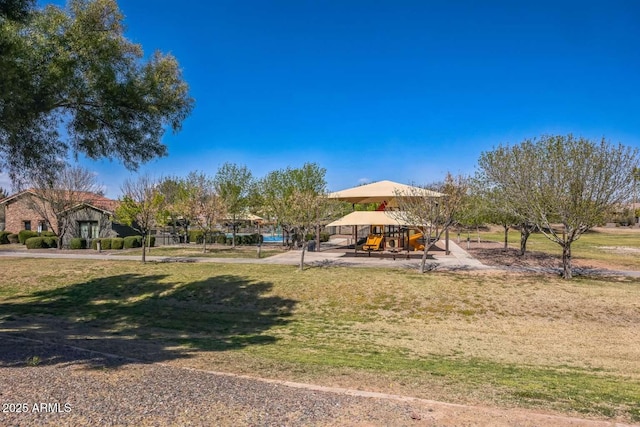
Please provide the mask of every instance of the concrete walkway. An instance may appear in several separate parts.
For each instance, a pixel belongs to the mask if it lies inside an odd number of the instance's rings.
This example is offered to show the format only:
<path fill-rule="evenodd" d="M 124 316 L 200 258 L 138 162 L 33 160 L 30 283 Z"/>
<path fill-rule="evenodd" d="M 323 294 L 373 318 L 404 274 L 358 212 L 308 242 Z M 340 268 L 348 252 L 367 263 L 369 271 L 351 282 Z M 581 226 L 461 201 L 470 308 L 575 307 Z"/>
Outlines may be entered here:
<path fill-rule="evenodd" d="M 417 252 L 412 252 L 412 258 L 406 260 L 406 252 L 398 253 L 395 258 L 389 253 L 371 253 L 359 252 L 356 257 L 352 251 L 338 250 L 338 244 L 324 244 L 321 252 L 306 252 L 304 260 L 306 266 L 342 266 L 365 267 L 378 267 L 418 269 L 421 261 Z M 265 258 L 225 258 L 203 257 L 170 257 L 149 255 L 146 260 L 152 262 L 223 263 L 298 265 L 300 261 L 300 250 L 292 250 Z M 474 258 L 453 242 L 450 242 L 450 255 L 445 255 L 444 251 L 433 251 L 428 254 L 427 263 L 428 269 L 467 270 L 492 269 Z M 0 257 L 20 257 L 66 259 L 91 259 L 129 261 L 139 262 L 140 258 L 136 256 L 107 253 L 97 253 L 91 250 L 61 253 L 56 250 L 38 252 L 32 251 L 26 250 L 6 250 L 0 251 Z"/>

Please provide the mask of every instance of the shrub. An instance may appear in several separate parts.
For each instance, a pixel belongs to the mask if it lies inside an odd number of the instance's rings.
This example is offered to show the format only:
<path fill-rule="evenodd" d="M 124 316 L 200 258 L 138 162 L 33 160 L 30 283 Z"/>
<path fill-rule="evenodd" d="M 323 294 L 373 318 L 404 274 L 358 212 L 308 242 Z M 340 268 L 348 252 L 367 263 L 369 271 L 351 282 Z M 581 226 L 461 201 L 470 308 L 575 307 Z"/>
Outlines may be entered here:
<path fill-rule="evenodd" d="M 86 249 L 87 247 L 87 243 L 86 239 L 82 238 L 72 238 L 70 241 L 70 249 L 76 250 L 81 249 Z"/>
<path fill-rule="evenodd" d="M 104 250 L 110 250 L 112 246 L 112 239 L 110 238 L 100 238 L 101 249 Z"/>
<path fill-rule="evenodd" d="M 46 237 L 42 237 L 44 242 L 47 247 L 52 248 L 57 248 L 58 240 L 59 239 L 55 236 L 44 236 Z"/>
<path fill-rule="evenodd" d="M 189 230 L 188 233 L 188 239 L 189 243 L 203 243 L 203 239 L 204 233 L 200 230 Z"/>
<path fill-rule="evenodd" d="M 0 231 L 0 244 L 9 244 L 9 235 L 12 233 L 5 231 Z"/>
<path fill-rule="evenodd" d="M 116 250 L 118 250 L 123 249 L 124 243 L 124 239 L 119 237 L 115 237 L 111 239 L 111 249 Z"/>
<path fill-rule="evenodd" d="M 31 237 L 26 239 L 24 244 L 26 245 L 27 249 L 37 249 L 48 248 L 48 246 L 44 240 L 46 238 L 40 237 Z"/>
<path fill-rule="evenodd" d="M 55 237 L 55 233 L 54 233 L 51 231 L 44 231 L 40 233 L 41 238 L 42 237 Z"/>
<path fill-rule="evenodd" d="M 28 230 L 21 230 L 18 234 L 19 242 L 22 244 L 26 244 L 26 240 L 33 237 L 38 237 L 38 233 L 34 231 Z"/>
<path fill-rule="evenodd" d="M 8 239 L 10 244 L 14 244 L 19 243 L 19 235 L 13 233 L 8 235 Z"/>
<path fill-rule="evenodd" d="M 227 237 L 223 234 L 219 234 L 215 236 L 215 243 L 224 245 L 225 244 L 227 243 Z"/>
<path fill-rule="evenodd" d="M 123 239 L 123 247 L 126 249 L 137 248 L 141 247 L 142 237 L 140 236 L 128 236 Z"/>

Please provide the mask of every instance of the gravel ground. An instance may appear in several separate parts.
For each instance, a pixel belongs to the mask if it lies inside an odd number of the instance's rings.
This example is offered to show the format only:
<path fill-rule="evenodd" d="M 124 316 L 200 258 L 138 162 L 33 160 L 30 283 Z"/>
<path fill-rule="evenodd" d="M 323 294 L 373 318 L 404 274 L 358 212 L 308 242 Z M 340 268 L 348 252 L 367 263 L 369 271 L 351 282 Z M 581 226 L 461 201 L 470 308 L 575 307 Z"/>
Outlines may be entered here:
<path fill-rule="evenodd" d="M 595 426 L 615 425 L 614 423 L 591 421 L 534 413 L 528 411 L 473 407 L 379 395 L 357 396 L 358 391 L 334 390 L 303 384 L 284 385 L 268 381 L 155 364 L 147 364 L 116 356 L 84 351 L 75 347 L 26 339 L 0 333 L 0 425 L 7 426 L 218 426 L 376 426 L 380 425 L 399 426 Z M 28 360 L 38 354 L 39 361 Z"/>

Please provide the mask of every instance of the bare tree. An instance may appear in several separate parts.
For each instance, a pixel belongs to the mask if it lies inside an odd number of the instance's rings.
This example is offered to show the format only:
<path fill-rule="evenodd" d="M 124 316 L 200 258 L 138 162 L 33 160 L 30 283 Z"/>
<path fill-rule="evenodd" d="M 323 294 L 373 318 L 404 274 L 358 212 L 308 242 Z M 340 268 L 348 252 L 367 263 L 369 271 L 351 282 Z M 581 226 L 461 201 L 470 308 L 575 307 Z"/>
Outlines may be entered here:
<path fill-rule="evenodd" d="M 420 228 L 426 236 L 420 268 L 421 273 L 426 272 L 426 260 L 428 252 L 449 228 L 456 223 L 458 215 L 462 209 L 464 199 L 467 195 L 468 185 L 467 179 L 461 176 L 455 177 L 448 173 L 444 182 L 423 187 L 412 187 L 406 190 L 396 191 L 396 195 L 399 211 L 389 211 L 403 222 L 414 225 Z"/>
<path fill-rule="evenodd" d="M 121 222 L 131 227 L 142 235 L 142 262 L 146 263 L 146 257 L 147 245 L 150 245 L 150 232 L 158 223 L 163 208 L 164 198 L 159 190 L 157 181 L 148 175 L 142 175 L 135 181 L 128 179 L 124 182 L 121 188 L 123 196 L 116 211 L 116 218 Z"/>
<path fill-rule="evenodd" d="M 537 140 L 526 140 L 516 146 L 501 146 L 480 156 L 479 167 L 487 185 L 496 187 L 508 194 L 510 201 L 548 238 L 562 247 L 563 278 L 568 279 L 572 278 L 571 246 L 583 233 L 602 222 L 612 208 L 625 202 L 633 193 L 633 173 L 639 162 L 638 150 L 618 144 L 613 145 L 603 139 L 599 143 L 569 135 L 565 136 L 544 136 Z"/>
<path fill-rule="evenodd" d="M 182 195 L 179 199 L 179 207 L 178 212 L 180 212 L 203 231 L 203 252 L 206 252 L 206 245 L 212 233 L 215 229 L 219 221 L 223 219 L 226 213 L 224 203 L 216 192 L 214 180 L 202 173 L 191 172 L 184 181 Z"/>
<path fill-rule="evenodd" d="M 29 179 L 31 187 L 32 196 L 29 200 L 29 207 L 37 213 L 44 221 L 47 229 L 54 233 L 58 241 L 58 249 L 61 249 L 65 235 L 71 231 L 74 225 L 70 211 L 83 203 L 91 203 L 97 198 L 101 196 L 101 190 L 97 182 L 95 174 L 87 169 L 81 167 L 61 164 L 56 174 L 32 174 Z"/>

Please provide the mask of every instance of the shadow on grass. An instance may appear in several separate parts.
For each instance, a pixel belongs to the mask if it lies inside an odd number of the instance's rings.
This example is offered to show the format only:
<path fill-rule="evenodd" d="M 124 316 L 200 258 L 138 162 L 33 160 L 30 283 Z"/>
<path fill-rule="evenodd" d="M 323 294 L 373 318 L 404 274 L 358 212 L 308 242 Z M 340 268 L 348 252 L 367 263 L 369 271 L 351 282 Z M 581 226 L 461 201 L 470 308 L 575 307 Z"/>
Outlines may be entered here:
<path fill-rule="evenodd" d="M 277 338 L 267 333 L 271 328 L 287 324 L 296 301 L 268 295 L 273 287 L 272 283 L 253 281 L 235 275 L 221 275 L 190 283 L 170 283 L 164 275 L 124 274 L 97 279 L 52 290 L 40 291 L 7 299 L 0 305 L 0 328 L 7 339 L 11 338 L 12 345 L 0 346 L 0 366 L 24 366 L 27 359 L 37 355 L 38 363 L 49 364 L 84 361 L 96 365 L 109 365 L 130 363 L 129 357 L 147 362 L 159 362 L 189 357 L 192 351 L 220 351 L 240 349 L 252 345 L 273 344 Z M 125 357 L 105 358 L 96 353 L 84 353 L 68 346 L 84 348 Z M 35 346 L 46 354 L 33 354 Z"/>

